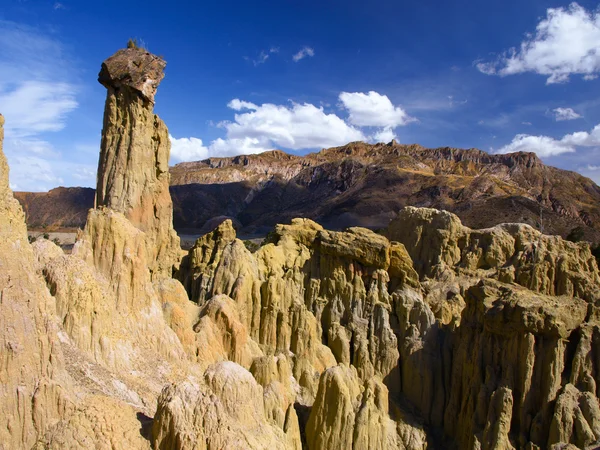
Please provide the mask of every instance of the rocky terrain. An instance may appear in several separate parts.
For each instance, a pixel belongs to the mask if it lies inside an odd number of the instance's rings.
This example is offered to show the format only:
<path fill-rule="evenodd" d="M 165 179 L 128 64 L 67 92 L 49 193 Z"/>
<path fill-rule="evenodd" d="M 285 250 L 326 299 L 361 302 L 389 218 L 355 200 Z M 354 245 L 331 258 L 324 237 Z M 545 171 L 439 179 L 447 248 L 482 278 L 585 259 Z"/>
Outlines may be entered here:
<path fill-rule="evenodd" d="M 431 207 L 455 212 L 466 225 L 475 228 L 489 227 L 504 222 L 522 222 L 548 233 L 566 237 L 575 229 L 581 229 L 585 240 L 600 243 L 600 188 L 589 179 L 578 174 L 547 166 L 532 153 L 518 153 L 506 155 L 491 155 L 475 149 L 467 150 L 447 148 L 427 149 L 417 145 L 402 145 L 395 143 L 370 145 L 358 142 L 300 157 L 276 151 L 261 154 L 228 158 L 211 158 L 204 161 L 178 164 L 170 169 L 175 228 L 182 231 L 197 230 L 208 232 L 217 225 L 214 218 L 232 218 L 237 229 L 245 235 L 265 235 L 275 224 L 287 222 L 296 217 L 312 218 L 328 228 L 338 230 L 348 226 L 361 226 L 373 229 L 385 228 L 403 206 Z M 38 228 L 43 224 L 83 226 L 84 211 L 94 206 L 88 190 L 52 190 L 47 194 L 20 193 L 18 197 L 27 211 L 30 228 Z M 63 197 L 64 209 L 48 211 L 46 198 Z"/>
<path fill-rule="evenodd" d="M 166 126 L 153 112 L 154 95 L 163 75 L 164 61 L 140 48 L 121 50 L 103 63 L 99 81 L 107 88 L 96 199 L 70 255 L 45 238 L 28 243 L 24 212 L 9 189 L 7 164 L 0 145 L 0 409 L 0 449 L 322 449 L 592 449 L 600 445 L 600 273 L 589 245 L 542 234 L 528 224 L 508 223 L 482 229 L 467 228 L 452 212 L 406 206 L 398 212 L 381 235 L 360 226 L 334 232 L 305 217 L 274 226 L 262 246 L 252 252 L 238 239 L 232 221 L 226 220 L 197 240 L 189 252 L 181 252 L 174 228 L 167 165 L 170 150 Z"/>

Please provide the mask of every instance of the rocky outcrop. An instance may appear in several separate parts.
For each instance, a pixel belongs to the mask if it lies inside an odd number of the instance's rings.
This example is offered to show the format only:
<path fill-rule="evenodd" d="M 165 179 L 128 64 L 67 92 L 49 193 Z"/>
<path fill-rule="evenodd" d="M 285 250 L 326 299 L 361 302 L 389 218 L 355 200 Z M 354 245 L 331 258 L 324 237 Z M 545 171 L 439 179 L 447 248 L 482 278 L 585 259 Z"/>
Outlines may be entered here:
<path fill-rule="evenodd" d="M 230 221 L 225 221 L 211 233 L 199 239 L 183 264 L 180 275 L 192 299 L 200 304 L 215 295 L 224 294 L 231 297 L 237 305 L 240 320 L 252 338 L 267 355 L 292 353 L 292 371 L 310 404 L 315 396 L 320 372 L 338 362 L 355 365 L 361 379 L 365 380 L 376 374 L 393 377 L 398 358 L 397 341 L 388 321 L 392 302 L 386 287 L 390 277 L 387 270 L 394 261 L 392 272 L 395 284 L 403 284 L 409 279 L 416 283 L 416 274 L 400 244 L 391 245 L 385 238 L 365 229 L 354 228 L 342 233 L 326 231 L 310 220 L 296 219 L 289 225 L 278 226 L 269 238 L 269 242 L 252 255 L 236 237 Z"/>
<path fill-rule="evenodd" d="M 424 448 L 443 434 L 461 448 L 519 448 L 573 442 L 588 444 L 599 437 L 592 432 L 582 439 L 580 429 L 595 430 L 595 412 L 579 413 L 588 394 L 596 397 L 598 370 L 594 364 L 598 270 L 588 246 L 541 234 L 526 225 L 507 224 L 484 230 L 470 230 L 451 213 L 423 208 L 405 208 L 386 232 L 392 241 L 363 228 L 351 228 L 341 232 L 329 232 L 310 220 L 296 219 L 288 225 L 278 225 L 259 250 L 251 254 L 236 237 L 230 221 L 200 239 L 190 251 L 179 273 L 194 301 L 209 306 L 214 295 L 225 294 L 228 311 L 236 306 L 239 316 L 227 312 L 228 336 L 240 336 L 239 343 L 254 342 L 266 358 L 286 360 L 298 385 L 297 401 L 312 408 L 305 432 L 308 448 Z M 224 350 L 226 357 L 247 365 L 252 352 Z M 562 394 L 569 382 L 580 394 Z M 331 352 L 339 366 L 319 356 Z M 370 427 L 362 427 L 369 416 Z"/>
<path fill-rule="evenodd" d="M 2 412 L 0 422 L 0 449 L 31 448 L 41 434 L 70 410 L 72 405 L 68 390 L 69 383 L 64 369 L 64 361 L 57 335 L 58 329 L 54 320 L 54 301 L 37 269 L 37 261 L 28 240 L 23 210 L 9 188 L 9 174 L 7 162 L 2 150 L 4 117 L 0 114 L 0 355 L 0 408 Z"/>
<path fill-rule="evenodd" d="M 169 182 L 168 162 L 170 153 L 170 144 L 167 128 L 160 118 L 153 113 L 154 98 L 158 85 L 164 76 L 165 61 L 141 48 L 130 48 L 119 51 L 102 64 L 99 80 L 107 89 L 96 195 L 96 208 L 105 207 L 122 214 L 137 228 L 145 233 L 146 249 L 150 263 L 149 267 L 153 277 L 171 276 L 172 266 L 177 263 L 179 254 L 179 239 L 173 229 L 173 208 L 168 188 Z"/>
<path fill-rule="evenodd" d="M 178 450 L 191 449 L 232 448 L 261 449 L 269 448 L 278 449 L 300 448 L 299 436 L 297 429 L 284 422 L 283 428 L 270 422 L 265 411 L 264 390 L 247 370 L 232 362 L 222 362 L 209 367 L 205 373 L 203 383 L 206 387 L 188 382 L 165 387 L 158 401 L 158 407 L 152 432 L 153 447 L 160 450 L 173 449 Z M 285 418 L 292 421 L 295 416 L 290 414 Z"/>
<path fill-rule="evenodd" d="M 47 281 L 57 300 L 58 312 L 66 331 L 79 349 L 92 354 L 94 361 L 116 370 L 130 370 L 158 358 L 174 363 L 185 359 L 184 354 L 193 352 L 191 330 L 184 331 L 181 327 L 188 301 L 184 291 L 169 286 L 170 275 L 179 258 L 179 240 L 172 227 L 172 205 L 168 190 L 168 171 L 169 143 L 167 128 L 152 111 L 156 89 L 163 76 L 165 61 L 141 49 L 126 49 L 118 52 L 104 62 L 98 80 L 108 88 L 98 172 L 97 208 L 90 210 L 84 230 L 80 232 L 72 254 L 51 260 L 44 268 Z M 169 327 L 163 314 L 164 310 L 173 329 Z M 192 318 L 188 318 L 184 326 L 190 326 Z"/>
<path fill-rule="evenodd" d="M 379 379 L 373 378 L 361 383 L 353 366 L 337 366 L 324 371 L 319 384 L 319 391 L 308 421 L 306 430 L 308 449 L 395 449 L 418 450 L 427 448 L 427 438 L 423 429 L 406 423 L 400 419 L 396 422 L 390 418 L 388 408 L 388 389 Z"/>
<path fill-rule="evenodd" d="M 525 224 L 502 224 L 489 229 L 472 230 L 462 225 L 458 217 L 448 212 L 431 209 L 407 207 L 402 210 L 397 218 L 388 227 L 387 235 L 392 239 L 403 243 L 421 276 L 429 278 L 441 278 L 449 270 L 459 274 L 484 276 L 509 283 L 516 283 L 533 291 L 551 295 L 577 296 L 594 304 L 600 300 L 600 278 L 596 261 L 587 242 L 575 243 L 564 240 L 557 236 L 547 236 Z"/>

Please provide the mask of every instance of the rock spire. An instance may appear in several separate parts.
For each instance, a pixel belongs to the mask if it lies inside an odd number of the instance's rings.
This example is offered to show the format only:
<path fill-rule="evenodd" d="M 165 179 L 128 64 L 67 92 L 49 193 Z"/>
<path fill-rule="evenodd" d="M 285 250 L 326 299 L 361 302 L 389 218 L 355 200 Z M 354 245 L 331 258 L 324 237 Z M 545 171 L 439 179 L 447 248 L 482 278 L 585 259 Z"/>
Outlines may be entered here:
<path fill-rule="evenodd" d="M 168 164 L 170 152 L 170 142 L 166 124 L 153 112 L 155 92 L 164 75 L 165 61 L 143 49 L 137 48 L 126 48 L 118 51 L 103 63 L 98 79 L 107 89 L 97 181 L 96 208 L 106 207 L 123 214 L 136 227 L 145 233 L 153 278 L 158 274 L 169 275 L 178 255 L 179 240 L 172 226 L 173 208 L 169 190 L 169 179 Z"/>

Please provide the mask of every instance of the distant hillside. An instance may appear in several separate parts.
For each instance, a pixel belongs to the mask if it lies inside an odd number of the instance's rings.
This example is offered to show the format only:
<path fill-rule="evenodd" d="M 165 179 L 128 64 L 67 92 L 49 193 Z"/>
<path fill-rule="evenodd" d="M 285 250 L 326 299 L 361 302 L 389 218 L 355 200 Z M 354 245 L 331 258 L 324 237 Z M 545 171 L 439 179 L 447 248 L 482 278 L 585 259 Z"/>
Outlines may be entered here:
<path fill-rule="evenodd" d="M 533 153 L 517 153 L 505 155 L 492 155 L 479 150 L 464 150 L 449 148 L 428 149 L 417 145 L 392 144 L 353 143 L 300 157 L 276 151 L 255 155 L 208 159 L 203 161 L 178 164 L 171 168 L 171 193 L 174 203 L 174 222 L 177 229 L 207 229 L 213 217 L 224 216 L 233 218 L 246 233 L 265 234 L 274 224 L 288 221 L 294 217 L 307 217 L 318 221 L 328 228 L 338 229 L 354 225 L 378 229 L 386 226 L 402 207 L 409 205 L 445 209 L 456 213 L 466 225 L 475 228 L 487 227 L 504 222 L 524 222 L 543 229 L 545 233 L 565 235 L 580 226 L 587 240 L 600 242 L 600 188 L 589 179 L 576 173 L 547 166 Z M 47 194 L 18 194 L 28 213 L 29 226 L 38 227 L 42 218 L 49 224 L 75 223 L 94 202 L 90 188 L 81 196 L 73 188 L 51 191 Z M 62 195 L 70 198 L 63 201 L 70 208 L 53 208 L 46 202 Z M 38 212 L 43 205 L 44 215 Z"/>
<path fill-rule="evenodd" d="M 38 229 L 82 228 L 85 223 L 87 217 L 88 209 L 92 208 L 94 204 L 95 190 L 90 188 L 69 188 L 59 187 L 46 192 L 14 192 L 14 195 L 22 205 L 26 215 L 28 227 Z"/>

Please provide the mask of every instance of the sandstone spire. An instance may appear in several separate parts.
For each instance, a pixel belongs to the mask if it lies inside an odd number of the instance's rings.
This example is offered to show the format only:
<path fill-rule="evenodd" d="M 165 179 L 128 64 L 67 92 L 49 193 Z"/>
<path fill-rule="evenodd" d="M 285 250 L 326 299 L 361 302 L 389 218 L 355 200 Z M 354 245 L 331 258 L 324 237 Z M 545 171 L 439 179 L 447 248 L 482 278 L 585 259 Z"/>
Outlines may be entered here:
<path fill-rule="evenodd" d="M 170 152 L 170 144 L 167 127 L 161 119 L 153 113 L 154 98 L 158 85 L 164 76 L 165 60 L 139 48 L 126 48 L 118 51 L 103 63 L 98 80 L 107 90 L 97 181 L 96 207 L 106 207 L 124 214 L 134 226 L 146 233 L 150 268 L 154 278 L 158 274 L 169 275 L 179 250 L 179 240 L 172 226 L 173 207 L 168 188 L 169 182 L 168 164 Z"/>

